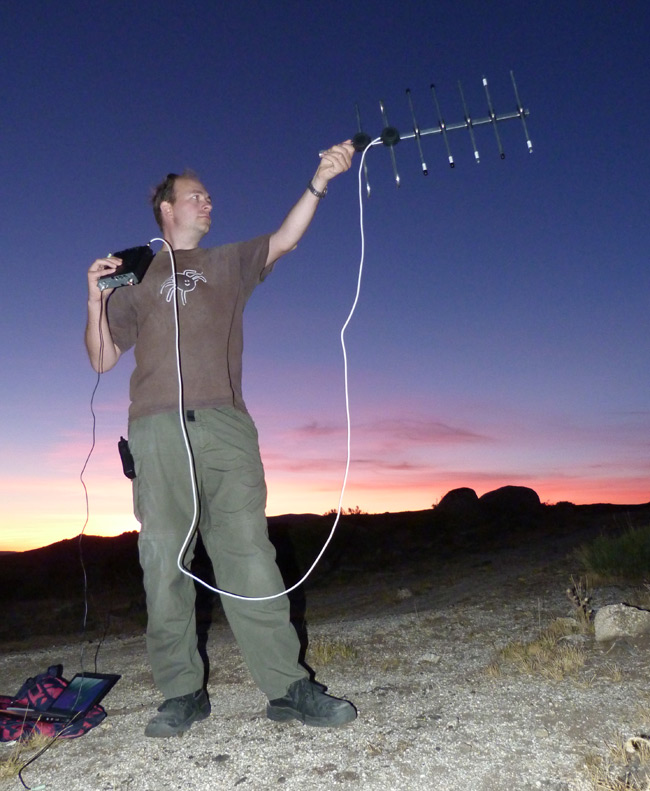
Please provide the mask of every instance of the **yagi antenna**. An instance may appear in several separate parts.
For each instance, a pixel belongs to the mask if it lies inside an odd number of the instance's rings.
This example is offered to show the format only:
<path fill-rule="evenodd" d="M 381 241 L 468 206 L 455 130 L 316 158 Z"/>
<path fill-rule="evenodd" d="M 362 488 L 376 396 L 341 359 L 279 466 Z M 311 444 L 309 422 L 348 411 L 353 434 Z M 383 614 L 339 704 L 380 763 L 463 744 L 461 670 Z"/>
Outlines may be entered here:
<path fill-rule="evenodd" d="M 355 105 L 358 131 L 351 140 L 357 152 L 364 152 L 369 146 L 381 143 L 389 149 L 394 177 L 398 188 L 401 183 L 394 148 L 402 140 L 412 139 L 416 141 L 423 175 L 428 175 L 429 169 L 425 160 L 422 144 L 422 138 L 429 135 L 440 134 L 444 142 L 450 167 L 455 168 L 455 162 L 449 142 L 449 134 L 458 130 L 468 130 L 475 162 L 480 163 L 480 157 L 475 138 L 474 129 L 479 126 L 492 125 L 500 158 L 504 159 L 505 155 L 497 124 L 510 120 L 521 119 L 528 150 L 531 154 L 533 149 L 526 123 L 529 112 L 521 103 L 513 71 L 510 74 L 516 102 L 516 110 L 498 115 L 493 106 L 486 77 L 482 79 L 489 115 L 475 119 L 470 115 L 462 86 L 458 81 L 458 87 L 464 115 L 463 121 L 448 124 L 444 119 L 434 84 L 430 85 L 431 96 L 437 116 L 437 126 L 421 129 L 416 119 L 413 101 L 410 89 L 405 90 L 413 125 L 413 132 L 404 134 L 389 124 L 385 103 L 380 100 L 379 105 L 384 126 L 379 136 L 373 139 L 363 129 L 358 105 Z M 364 176 L 367 198 L 371 191 L 368 178 L 367 159 L 364 159 Z"/>

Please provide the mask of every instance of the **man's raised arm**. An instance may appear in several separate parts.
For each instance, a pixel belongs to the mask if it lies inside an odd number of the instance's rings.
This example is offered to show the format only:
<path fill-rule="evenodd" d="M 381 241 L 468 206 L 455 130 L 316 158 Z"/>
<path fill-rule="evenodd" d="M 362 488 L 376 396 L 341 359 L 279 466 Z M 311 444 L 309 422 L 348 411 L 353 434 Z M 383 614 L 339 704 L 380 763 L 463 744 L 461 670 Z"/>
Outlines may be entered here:
<path fill-rule="evenodd" d="M 271 235 L 269 243 L 269 250 L 266 266 L 271 264 L 286 253 L 294 249 L 304 234 L 313 218 L 319 202 L 326 192 L 329 181 L 336 176 L 350 169 L 354 148 L 349 140 L 337 145 L 333 146 L 322 154 L 319 166 L 308 187 L 289 213 L 278 230 Z"/>

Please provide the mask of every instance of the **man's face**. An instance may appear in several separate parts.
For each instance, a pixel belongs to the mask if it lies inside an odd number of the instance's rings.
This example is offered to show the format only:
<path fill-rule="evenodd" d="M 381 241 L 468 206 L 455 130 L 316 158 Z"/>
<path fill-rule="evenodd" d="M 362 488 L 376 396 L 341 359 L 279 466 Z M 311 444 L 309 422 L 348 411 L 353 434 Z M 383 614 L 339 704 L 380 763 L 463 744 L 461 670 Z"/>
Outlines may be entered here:
<path fill-rule="evenodd" d="M 163 202 L 163 219 L 165 227 L 184 234 L 189 233 L 197 236 L 197 240 L 203 237 L 210 229 L 211 221 L 212 201 L 205 187 L 197 180 L 191 178 L 181 177 L 175 181 L 174 188 L 175 199 L 173 203 Z"/>

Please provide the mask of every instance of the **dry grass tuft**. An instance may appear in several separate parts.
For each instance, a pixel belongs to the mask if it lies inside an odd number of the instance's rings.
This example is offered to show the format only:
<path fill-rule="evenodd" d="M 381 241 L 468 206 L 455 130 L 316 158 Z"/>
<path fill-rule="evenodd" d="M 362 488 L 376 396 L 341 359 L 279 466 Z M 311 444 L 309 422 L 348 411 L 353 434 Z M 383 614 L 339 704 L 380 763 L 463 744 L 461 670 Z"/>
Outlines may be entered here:
<path fill-rule="evenodd" d="M 613 742 L 607 744 L 609 754 L 606 759 L 591 754 L 586 757 L 584 765 L 587 777 L 594 791 L 650 791 L 650 739 L 646 736 L 636 736 L 626 739 L 618 735 Z"/>
<path fill-rule="evenodd" d="M 317 666 L 326 665 L 339 660 L 353 660 L 357 658 L 358 654 L 358 650 L 353 644 L 348 641 L 333 639 L 318 638 L 310 642 L 308 648 L 309 661 L 313 663 Z"/>
<path fill-rule="evenodd" d="M 8 751 L 8 755 L 0 754 L 0 780 L 16 777 L 22 766 L 40 750 L 46 747 L 50 743 L 54 741 L 52 737 L 37 733 L 12 744 L 5 745 L 5 749 Z"/>
<path fill-rule="evenodd" d="M 496 661 L 487 669 L 492 678 L 498 675 L 502 664 L 512 665 L 521 672 L 532 675 L 540 675 L 546 679 L 558 681 L 569 675 L 575 675 L 583 666 L 585 662 L 584 650 L 580 646 L 569 643 L 564 640 L 567 636 L 581 632 L 582 628 L 579 622 L 573 619 L 562 618 L 557 619 L 534 640 L 529 642 L 515 641 L 507 645 L 499 651 Z"/>

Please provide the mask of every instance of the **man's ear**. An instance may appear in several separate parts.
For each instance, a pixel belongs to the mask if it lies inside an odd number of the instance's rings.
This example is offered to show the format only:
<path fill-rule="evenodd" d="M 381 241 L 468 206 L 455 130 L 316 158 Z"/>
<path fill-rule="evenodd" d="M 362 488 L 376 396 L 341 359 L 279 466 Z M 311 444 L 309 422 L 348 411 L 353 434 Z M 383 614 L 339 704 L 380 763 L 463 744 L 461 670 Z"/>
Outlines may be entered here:
<path fill-rule="evenodd" d="M 162 201 L 160 205 L 161 212 L 164 217 L 169 218 L 173 215 L 173 208 L 172 204 L 168 201 Z"/>

